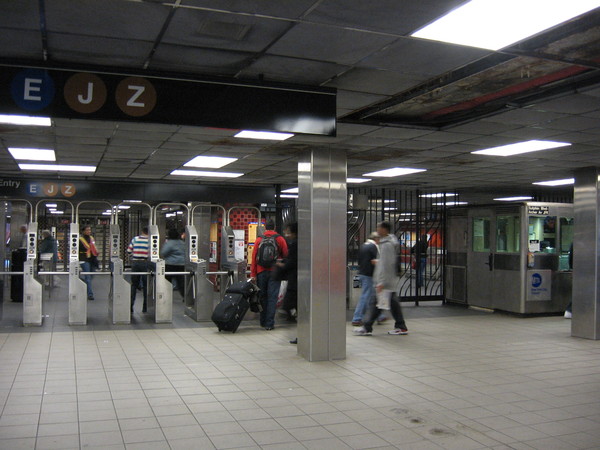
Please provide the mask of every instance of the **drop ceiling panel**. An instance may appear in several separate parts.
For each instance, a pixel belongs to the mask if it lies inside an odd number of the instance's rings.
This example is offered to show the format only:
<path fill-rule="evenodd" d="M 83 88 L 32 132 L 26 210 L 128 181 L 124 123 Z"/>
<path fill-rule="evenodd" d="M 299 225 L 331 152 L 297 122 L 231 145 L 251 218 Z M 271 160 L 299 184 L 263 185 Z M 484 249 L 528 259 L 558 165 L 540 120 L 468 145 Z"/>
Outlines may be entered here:
<path fill-rule="evenodd" d="M 181 8 L 177 8 L 163 39 L 163 43 L 170 44 L 209 48 L 220 48 L 228 50 L 236 50 L 250 52 L 260 52 L 286 31 L 293 24 L 287 21 L 262 18 L 254 16 L 228 14 Z"/>
<path fill-rule="evenodd" d="M 461 66 L 486 56 L 489 52 L 483 50 L 431 41 L 403 38 L 361 61 L 357 66 L 378 69 L 389 70 L 417 77 L 429 77 L 439 75 L 447 71 Z"/>
<path fill-rule="evenodd" d="M 569 96 L 568 98 L 560 98 L 545 102 L 539 103 L 536 107 L 540 109 L 561 113 L 576 114 L 580 114 L 598 110 L 600 106 L 598 99 L 590 95 L 577 94 Z"/>
<path fill-rule="evenodd" d="M 379 50 L 394 41 L 394 37 L 380 35 L 345 29 L 336 29 L 325 26 L 301 23 L 294 27 L 279 40 L 268 50 L 269 54 L 332 62 L 344 65 L 351 65 L 355 64 L 367 56 Z"/>
<path fill-rule="evenodd" d="M 376 8 L 372 2 L 361 0 L 324 0 L 312 11 L 308 14 L 307 19 L 312 21 L 346 27 L 350 27 L 400 35 L 408 34 L 425 25 L 436 18 L 441 16 L 461 4 L 463 0 L 421 0 L 417 1 L 411 0 L 378 0 Z"/>
<path fill-rule="evenodd" d="M 315 61 L 307 59 L 295 58 L 271 55 L 265 55 L 260 57 L 240 72 L 239 76 L 243 79 L 256 79 L 263 76 L 265 81 L 275 81 L 299 84 L 316 85 L 321 85 L 330 79 L 348 70 L 348 66 L 322 61 Z"/>
<path fill-rule="evenodd" d="M 213 74 L 217 73 L 224 76 L 232 76 L 245 66 L 245 61 L 253 55 L 248 53 L 223 51 L 208 49 L 199 49 L 192 47 L 188 47 L 165 44 L 158 45 L 158 47 L 151 61 L 150 68 L 158 70 L 185 71 L 189 71 L 209 74 Z"/>
<path fill-rule="evenodd" d="M 277 17 L 284 18 L 296 18 L 300 16 L 314 4 L 314 0 L 275 1 L 253 0 L 182 0 L 181 4 L 184 6 L 230 11 L 234 13 L 244 13 Z"/>
<path fill-rule="evenodd" d="M 156 39 L 169 12 L 169 8 L 157 3 L 146 3 L 125 2 L 117 0 L 104 0 L 100 2 L 93 0 L 77 0 L 76 4 L 69 0 L 52 0 L 45 2 L 47 27 L 50 32 L 58 32 L 91 36 L 110 36 L 116 38 L 152 41 Z"/>
<path fill-rule="evenodd" d="M 358 109 L 372 104 L 387 99 L 388 97 L 381 95 L 372 94 L 341 90 L 338 90 L 337 97 L 337 102 L 339 107 L 345 108 Z"/>
<path fill-rule="evenodd" d="M 393 95 L 403 91 L 424 81 L 425 77 L 417 77 L 386 70 L 382 70 L 365 68 L 354 68 L 327 83 L 326 86 L 352 91 L 367 91 L 372 93 L 384 95 Z"/>

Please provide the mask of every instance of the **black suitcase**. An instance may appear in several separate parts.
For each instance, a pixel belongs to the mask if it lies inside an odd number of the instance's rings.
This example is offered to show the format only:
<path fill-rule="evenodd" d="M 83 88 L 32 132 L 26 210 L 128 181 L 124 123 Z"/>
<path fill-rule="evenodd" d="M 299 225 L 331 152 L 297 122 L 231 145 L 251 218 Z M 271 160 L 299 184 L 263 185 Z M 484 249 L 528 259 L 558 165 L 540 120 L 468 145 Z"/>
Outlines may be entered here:
<path fill-rule="evenodd" d="M 253 306 L 258 304 L 257 297 L 258 288 L 253 284 L 249 282 L 238 282 L 228 288 L 222 301 L 214 309 L 211 319 L 217 326 L 220 331 L 230 331 L 235 333 L 248 310 Z"/>

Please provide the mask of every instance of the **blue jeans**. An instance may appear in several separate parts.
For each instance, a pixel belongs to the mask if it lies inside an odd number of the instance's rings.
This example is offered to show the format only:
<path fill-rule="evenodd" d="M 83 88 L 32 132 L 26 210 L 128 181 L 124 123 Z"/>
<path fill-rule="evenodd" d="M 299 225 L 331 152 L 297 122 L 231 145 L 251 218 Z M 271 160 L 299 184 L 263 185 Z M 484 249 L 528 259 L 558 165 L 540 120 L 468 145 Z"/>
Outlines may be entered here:
<path fill-rule="evenodd" d="M 360 298 L 355 309 L 352 321 L 354 322 L 358 322 L 362 321 L 365 312 L 369 304 L 371 297 L 375 295 L 375 292 L 373 284 L 373 277 L 364 275 L 359 275 L 360 280 L 362 288 L 362 290 Z"/>
<path fill-rule="evenodd" d="M 426 257 L 422 257 L 420 258 L 419 259 L 419 266 L 417 284 L 417 288 L 424 286 L 424 279 L 426 268 L 426 263 L 427 259 Z"/>
<path fill-rule="evenodd" d="M 83 279 L 87 286 L 87 295 L 88 299 L 92 299 L 94 296 L 92 288 L 92 275 L 85 275 L 84 274 Z M 93 272 L 94 268 L 91 262 L 81 262 L 81 270 L 84 272 Z"/>
<path fill-rule="evenodd" d="M 257 275 L 257 284 L 260 290 L 259 293 L 259 299 L 263 309 L 260 314 L 260 323 L 261 327 L 270 328 L 274 327 L 275 322 L 276 306 L 281 282 L 272 279 L 271 275 L 271 271 L 263 271 Z"/>
<path fill-rule="evenodd" d="M 147 275 L 131 275 L 131 310 L 133 311 L 136 295 L 137 288 L 141 281 L 143 293 L 143 308 L 145 309 L 147 306 Z M 148 271 L 148 262 L 144 260 L 139 261 L 132 261 L 132 272 L 144 272 Z"/>

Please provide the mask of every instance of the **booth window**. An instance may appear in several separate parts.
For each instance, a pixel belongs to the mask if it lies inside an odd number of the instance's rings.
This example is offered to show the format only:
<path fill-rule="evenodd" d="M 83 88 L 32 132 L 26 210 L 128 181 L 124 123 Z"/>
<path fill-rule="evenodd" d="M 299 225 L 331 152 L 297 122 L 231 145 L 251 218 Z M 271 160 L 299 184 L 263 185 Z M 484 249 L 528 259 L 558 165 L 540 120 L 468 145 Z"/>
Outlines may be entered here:
<path fill-rule="evenodd" d="M 560 227 L 559 231 L 560 235 L 560 247 L 559 266 L 559 270 L 564 271 L 571 270 L 569 263 L 569 254 L 573 241 L 574 227 L 574 223 L 573 218 L 560 217 Z"/>
<path fill-rule="evenodd" d="M 557 223 L 556 216 L 529 216 L 529 240 L 539 240 L 540 251 L 546 253 L 556 254 L 557 250 L 556 246 L 557 242 Z"/>
<path fill-rule="evenodd" d="M 487 217 L 483 218 L 473 218 L 473 240 L 472 245 L 475 252 L 490 252 L 490 239 L 491 219 Z"/>
<path fill-rule="evenodd" d="M 520 216 L 498 216 L 496 230 L 497 230 L 496 243 L 496 252 L 517 253 L 520 251 Z"/>

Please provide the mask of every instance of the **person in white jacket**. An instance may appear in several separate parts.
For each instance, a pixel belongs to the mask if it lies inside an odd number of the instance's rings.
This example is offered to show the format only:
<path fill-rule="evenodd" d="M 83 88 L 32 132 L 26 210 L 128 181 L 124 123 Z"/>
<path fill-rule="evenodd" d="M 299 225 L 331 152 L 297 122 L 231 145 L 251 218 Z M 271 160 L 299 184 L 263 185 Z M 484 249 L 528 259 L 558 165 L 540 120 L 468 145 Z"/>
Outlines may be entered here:
<path fill-rule="evenodd" d="M 354 334 L 360 336 L 368 336 L 372 334 L 372 326 L 377 317 L 385 310 L 390 310 L 395 321 L 395 328 L 387 333 L 393 335 L 404 335 L 409 334 L 404 320 L 398 296 L 399 278 L 397 272 L 397 262 L 399 251 L 399 242 L 395 235 L 391 234 L 391 224 L 388 222 L 382 222 L 378 224 L 377 231 L 380 237 L 379 246 L 379 258 L 374 270 L 373 279 L 376 290 L 376 297 L 372 298 L 363 322 L 363 326 L 355 329 Z"/>

